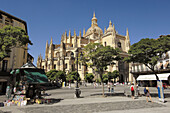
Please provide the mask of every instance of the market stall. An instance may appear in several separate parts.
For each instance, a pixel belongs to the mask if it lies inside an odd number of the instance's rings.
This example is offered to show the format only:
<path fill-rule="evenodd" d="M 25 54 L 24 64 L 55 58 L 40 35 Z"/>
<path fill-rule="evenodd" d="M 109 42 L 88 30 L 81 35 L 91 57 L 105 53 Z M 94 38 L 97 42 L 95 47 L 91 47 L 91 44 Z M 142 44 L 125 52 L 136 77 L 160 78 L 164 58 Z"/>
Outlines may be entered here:
<path fill-rule="evenodd" d="M 43 84 L 47 84 L 48 83 L 48 79 L 43 69 L 36 68 L 32 63 L 28 63 L 19 68 L 12 70 L 10 74 L 11 74 L 11 78 L 8 85 L 7 93 L 7 97 L 9 97 L 8 94 L 10 94 L 12 91 L 14 94 L 11 101 L 9 98 L 7 100 L 4 104 L 5 105 L 6 103 L 6 106 L 15 105 L 22 106 L 27 104 L 27 102 L 35 102 L 40 103 L 39 100 L 41 97 L 41 91 L 44 90 L 44 87 L 40 86 Z"/>

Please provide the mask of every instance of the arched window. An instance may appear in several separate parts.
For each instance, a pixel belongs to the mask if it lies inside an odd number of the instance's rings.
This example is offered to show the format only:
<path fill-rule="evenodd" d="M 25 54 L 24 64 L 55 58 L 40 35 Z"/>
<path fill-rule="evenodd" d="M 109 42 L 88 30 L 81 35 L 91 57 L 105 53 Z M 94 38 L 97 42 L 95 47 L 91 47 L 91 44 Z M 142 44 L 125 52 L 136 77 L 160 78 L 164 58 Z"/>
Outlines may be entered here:
<path fill-rule="evenodd" d="M 79 63 L 79 69 L 81 69 L 81 63 Z"/>
<path fill-rule="evenodd" d="M 48 69 L 50 69 L 50 63 L 48 66 Z"/>
<path fill-rule="evenodd" d="M 107 45 L 107 43 L 105 41 L 104 44 L 105 48 Z"/>
<path fill-rule="evenodd" d="M 74 57 L 74 53 L 72 51 L 71 53 L 71 57 Z"/>
<path fill-rule="evenodd" d="M 60 57 L 60 53 L 58 51 L 56 54 L 56 57 L 60 58 L 58 57 Z"/>
<path fill-rule="evenodd" d="M 121 47 L 121 42 L 118 42 L 117 45 L 120 49 Z"/>
<path fill-rule="evenodd" d="M 65 65 L 65 69 L 67 69 L 67 62 Z"/>

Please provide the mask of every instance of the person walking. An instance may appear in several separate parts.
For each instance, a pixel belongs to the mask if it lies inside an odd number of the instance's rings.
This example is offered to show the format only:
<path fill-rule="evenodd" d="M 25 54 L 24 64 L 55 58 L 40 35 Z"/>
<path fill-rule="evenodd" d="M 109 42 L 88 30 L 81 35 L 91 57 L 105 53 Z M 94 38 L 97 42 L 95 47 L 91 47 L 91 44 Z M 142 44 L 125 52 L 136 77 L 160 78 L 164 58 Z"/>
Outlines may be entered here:
<path fill-rule="evenodd" d="M 146 96 L 146 101 L 149 102 L 148 99 L 149 96 L 151 103 L 152 101 L 152 100 L 149 89 L 148 87 L 145 87 L 144 92 Z"/>
<path fill-rule="evenodd" d="M 108 89 L 108 92 L 110 92 L 110 83 L 109 81 L 107 85 Z"/>
<path fill-rule="evenodd" d="M 114 85 L 112 80 L 111 82 L 111 93 L 115 92 L 114 91 Z"/>
<path fill-rule="evenodd" d="M 136 96 L 140 96 L 140 90 L 138 84 L 136 86 Z"/>
<path fill-rule="evenodd" d="M 134 98 L 134 84 L 132 84 L 131 87 L 131 96 L 133 100 Z"/>

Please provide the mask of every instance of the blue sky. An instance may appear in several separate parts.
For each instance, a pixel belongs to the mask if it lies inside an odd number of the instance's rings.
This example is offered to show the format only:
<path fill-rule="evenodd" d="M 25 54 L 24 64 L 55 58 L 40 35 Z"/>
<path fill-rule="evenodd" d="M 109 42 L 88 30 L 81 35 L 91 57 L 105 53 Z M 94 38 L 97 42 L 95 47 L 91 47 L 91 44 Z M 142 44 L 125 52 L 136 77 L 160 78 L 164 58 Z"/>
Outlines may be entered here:
<path fill-rule="evenodd" d="M 29 46 L 29 52 L 34 58 L 34 64 L 36 64 L 37 58 L 40 52 L 44 59 L 45 53 L 45 47 L 46 41 L 50 42 L 51 36 L 53 39 L 53 44 L 60 44 L 61 36 L 63 32 L 67 31 L 67 35 L 70 28 L 72 35 L 75 28 L 77 34 L 78 36 L 80 29 L 83 33 L 83 27 L 86 31 L 91 25 L 91 19 L 94 11 L 98 20 L 98 24 L 100 28 L 104 31 L 104 27 L 108 27 L 110 19 L 111 20 L 119 34 L 124 35 L 126 34 L 126 28 L 128 28 L 130 37 L 131 44 L 138 42 L 141 38 L 157 38 L 162 35 L 170 34 L 170 7 L 169 9 L 170 0 L 0 0 L 0 9 L 23 20 L 27 22 L 28 28 L 28 34 L 30 39 L 33 43 L 33 46 Z"/>

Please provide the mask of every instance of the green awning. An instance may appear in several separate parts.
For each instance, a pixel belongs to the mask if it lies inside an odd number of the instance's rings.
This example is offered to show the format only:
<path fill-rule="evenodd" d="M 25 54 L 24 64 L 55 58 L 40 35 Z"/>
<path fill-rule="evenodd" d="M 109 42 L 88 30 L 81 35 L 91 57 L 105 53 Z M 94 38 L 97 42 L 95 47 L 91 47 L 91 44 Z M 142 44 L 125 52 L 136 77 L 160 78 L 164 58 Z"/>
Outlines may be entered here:
<path fill-rule="evenodd" d="M 19 74 L 20 73 L 20 69 L 17 69 L 15 73 L 15 74 Z"/>
<path fill-rule="evenodd" d="M 28 84 L 29 83 L 34 83 L 32 84 L 37 83 L 47 83 L 48 81 L 48 80 L 47 76 L 46 76 L 44 71 L 40 69 L 24 69 L 24 73 L 25 75 L 23 76 L 26 76 Z"/>
<path fill-rule="evenodd" d="M 19 74 L 20 73 L 20 69 L 15 69 L 11 71 L 10 74 Z"/>
<path fill-rule="evenodd" d="M 11 74 L 14 74 L 15 70 L 13 70 L 9 73 Z"/>

